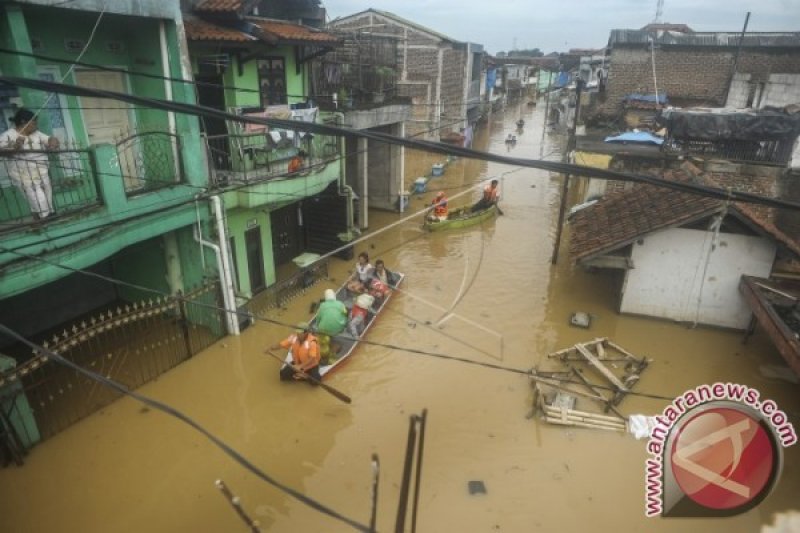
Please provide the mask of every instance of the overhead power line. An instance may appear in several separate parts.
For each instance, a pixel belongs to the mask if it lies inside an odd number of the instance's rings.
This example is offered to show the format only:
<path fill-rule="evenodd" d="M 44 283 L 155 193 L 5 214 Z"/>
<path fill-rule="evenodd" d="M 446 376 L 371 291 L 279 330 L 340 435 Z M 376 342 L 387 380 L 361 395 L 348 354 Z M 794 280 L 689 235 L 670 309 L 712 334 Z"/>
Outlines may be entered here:
<path fill-rule="evenodd" d="M 0 331 L 31 348 L 35 352 L 41 354 L 49 360 L 52 360 L 85 376 L 90 379 L 124 395 L 128 396 L 152 408 L 160 411 L 188 425 L 201 434 L 235 461 L 260 479 L 315 510 L 344 523 L 359 531 L 370 532 L 369 527 L 349 518 L 292 488 L 278 481 L 251 462 L 241 454 L 183 412 L 169 405 L 134 391 L 115 381 L 83 367 L 44 347 L 32 342 L 7 326 L 0 322 Z"/>
<path fill-rule="evenodd" d="M 351 136 L 437 153 L 543 170 L 559 173 L 602 179 L 648 184 L 664 188 L 725 200 L 757 204 L 800 211 L 800 203 L 739 191 L 690 183 L 671 181 L 651 176 L 632 174 L 565 163 L 509 157 L 430 141 L 416 140 L 368 130 L 358 130 L 344 127 L 289 120 L 242 116 L 199 105 L 174 102 L 103 90 L 32 79 L 6 76 L 0 76 L 0 82 L 42 91 L 118 100 L 171 112 L 210 117 L 248 124 L 266 125 L 275 128 L 295 130 L 323 135 Z"/>

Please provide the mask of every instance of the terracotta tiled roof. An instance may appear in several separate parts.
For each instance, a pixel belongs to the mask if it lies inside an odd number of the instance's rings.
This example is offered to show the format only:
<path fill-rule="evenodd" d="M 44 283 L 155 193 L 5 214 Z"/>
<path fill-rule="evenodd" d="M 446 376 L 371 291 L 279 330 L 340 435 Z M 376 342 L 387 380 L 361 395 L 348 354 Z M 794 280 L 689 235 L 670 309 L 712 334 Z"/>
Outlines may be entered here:
<path fill-rule="evenodd" d="M 637 184 L 633 188 L 618 194 L 604 197 L 595 204 L 576 213 L 570 222 L 571 228 L 570 255 L 575 261 L 615 250 L 622 247 L 651 232 L 664 228 L 685 224 L 702 218 L 721 209 L 723 204 L 720 200 L 679 192 L 655 186 Z"/>
<path fill-rule="evenodd" d="M 194 7 L 194 11 L 201 12 L 230 13 L 236 13 L 242 8 L 243 2 L 242 0 L 206 0 Z"/>
<path fill-rule="evenodd" d="M 269 36 L 275 37 L 278 41 L 297 42 L 320 44 L 334 44 L 340 41 L 335 35 L 310 27 L 290 22 L 250 17 L 247 20 L 255 25 Z"/>
<path fill-rule="evenodd" d="M 184 23 L 187 40 L 192 41 L 218 41 L 241 42 L 247 42 L 256 41 L 256 38 L 241 31 L 220 26 L 215 25 L 198 19 L 185 19 Z"/>
<path fill-rule="evenodd" d="M 574 261 L 585 259 L 621 248 L 641 237 L 656 230 L 688 224 L 720 211 L 724 208 L 724 201 L 650 185 L 637 184 L 632 189 L 604 197 L 595 204 L 576 213 L 571 222 L 570 255 Z M 800 257 L 800 245 L 774 225 L 767 215 L 748 204 L 736 203 L 730 209 L 785 246 Z M 693 181 L 715 186 L 720 185 L 688 162 L 679 170 L 665 172 L 664 178 L 671 181 Z"/>
<path fill-rule="evenodd" d="M 778 228 L 761 213 L 755 210 L 752 205 L 737 203 L 734 208 L 745 216 L 752 222 L 759 227 L 766 233 L 771 236 L 784 245 L 800 258 L 800 246 L 794 239 L 790 237 Z"/>

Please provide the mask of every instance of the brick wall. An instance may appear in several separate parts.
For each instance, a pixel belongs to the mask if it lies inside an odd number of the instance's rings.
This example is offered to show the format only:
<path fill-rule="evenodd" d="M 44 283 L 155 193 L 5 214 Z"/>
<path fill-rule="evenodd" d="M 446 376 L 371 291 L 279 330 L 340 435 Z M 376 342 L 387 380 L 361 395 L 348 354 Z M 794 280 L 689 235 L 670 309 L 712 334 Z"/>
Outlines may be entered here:
<path fill-rule="evenodd" d="M 441 133 L 452 131 L 458 131 L 464 124 L 451 124 L 460 119 L 466 119 L 466 110 L 463 96 L 466 81 L 465 76 L 466 58 L 466 52 L 462 50 L 446 49 L 444 53 L 442 83 L 443 116 Z"/>
<path fill-rule="evenodd" d="M 726 90 L 736 49 L 713 47 L 704 48 L 694 47 L 675 47 L 661 46 L 655 50 L 656 73 L 659 93 L 666 92 L 670 100 L 720 106 Z M 653 93 L 654 89 L 650 49 L 641 47 L 619 46 L 612 50 L 607 86 L 607 98 L 598 111 L 606 116 L 619 114 L 623 97 L 627 94 L 635 92 Z M 736 72 L 750 74 L 749 82 L 766 82 L 771 74 L 800 74 L 800 50 L 790 49 L 759 50 L 743 49 Z"/>

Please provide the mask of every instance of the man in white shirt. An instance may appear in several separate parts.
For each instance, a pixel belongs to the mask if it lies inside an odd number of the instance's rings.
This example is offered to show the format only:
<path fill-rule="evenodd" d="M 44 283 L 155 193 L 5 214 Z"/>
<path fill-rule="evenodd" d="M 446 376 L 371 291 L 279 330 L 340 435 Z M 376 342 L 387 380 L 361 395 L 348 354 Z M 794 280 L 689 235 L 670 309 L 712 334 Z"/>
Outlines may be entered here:
<path fill-rule="evenodd" d="M 58 139 L 47 135 L 38 130 L 35 114 L 28 109 L 20 108 L 11 120 L 16 126 L 0 134 L 0 154 L 7 157 L 7 170 L 12 183 L 25 194 L 32 213 L 35 219 L 45 218 L 53 212 L 52 190 L 49 175 L 49 156 L 41 151 L 58 149 L 59 145 Z"/>

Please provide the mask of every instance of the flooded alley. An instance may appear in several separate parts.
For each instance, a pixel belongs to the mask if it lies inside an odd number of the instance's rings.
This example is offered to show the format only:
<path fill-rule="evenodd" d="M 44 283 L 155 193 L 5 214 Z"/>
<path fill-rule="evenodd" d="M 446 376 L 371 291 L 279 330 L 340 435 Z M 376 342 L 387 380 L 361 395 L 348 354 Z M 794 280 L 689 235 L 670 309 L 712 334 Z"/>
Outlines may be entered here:
<path fill-rule="evenodd" d="M 321 390 L 278 381 L 278 365 L 262 351 L 285 336 L 289 330 L 259 321 L 238 337 L 227 337 L 138 391 L 182 410 L 279 481 L 365 524 L 370 510 L 370 454 L 377 453 L 381 460 L 378 531 L 392 530 L 398 501 L 409 416 L 429 410 L 417 527 L 419 531 L 586 531 L 670 531 L 755 531 L 775 513 L 796 507 L 800 486 L 800 446 L 785 450 L 783 474 L 774 493 L 758 508 L 725 520 L 684 519 L 679 522 L 644 518 L 645 443 L 625 434 L 556 426 L 526 417 L 532 405 L 531 385 L 525 376 L 375 345 L 361 345 L 349 364 L 326 382 L 352 397 L 352 405 L 342 404 Z M 562 177 L 545 172 L 461 159 L 447 164 L 444 176 L 430 180 L 427 193 L 411 196 L 406 214 L 370 211 L 369 238 L 355 247 L 407 277 L 368 335 L 374 343 L 445 354 L 524 370 L 539 364 L 546 353 L 602 336 L 654 361 L 634 390 L 671 398 L 698 384 L 726 381 L 748 384 L 776 402 L 799 423 L 800 401 L 796 385 L 761 376 L 758 367 L 782 362 L 776 350 L 759 329 L 745 346 L 741 333 L 617 314 L 618 277 L 573 268 L 564 245 L 557 266 L 551 264 Z M 32 449 L 23 466 L 0 469 L 0 530 L 6 532 L 53 531 L 175 532 L 180 531 L 247 531 L 213 484 L 222 478 L 241 499 L 244 509 L 268 531 L 349 531 L 348 527 L 305 506 L 256 478 L 187 426 L 126 397 Z M 524 101 L 493 113 L 476 134 L 476 148 L 520 157 L 562 159 L 563 136 L 555 132 L 544 133 L 544 106 L 528 107 Z M 475 202 L 482 180 L 500 179 L 502 216 L 474 227 L 430 234 L 421 229 L 422 215 L 383 233 L 379 229 L 428 206 L 435 191 L 446 190 L 452 207 Z M 331 259 L 329 278 L 268 317 L 286 323 L 309 319 L 309 307 L 328 288 L 337 288 L 353 270 L 353 261 Z M 667 402 L 630 395 L 619 406 L 626 413 L 657 414 Z M 408 152 L 406 183 L 445 158 Z M 569 316 L 580 310 L 594 317 L 589 330 L 570 327 Z M 483 481 L 487 493 L 470 495 L 468 481 Z M 504 142 L 509 132 L 518 136 L 514 147 Z M 524 131 L 515 131 L 518 119 L 525 118 Z"/>

